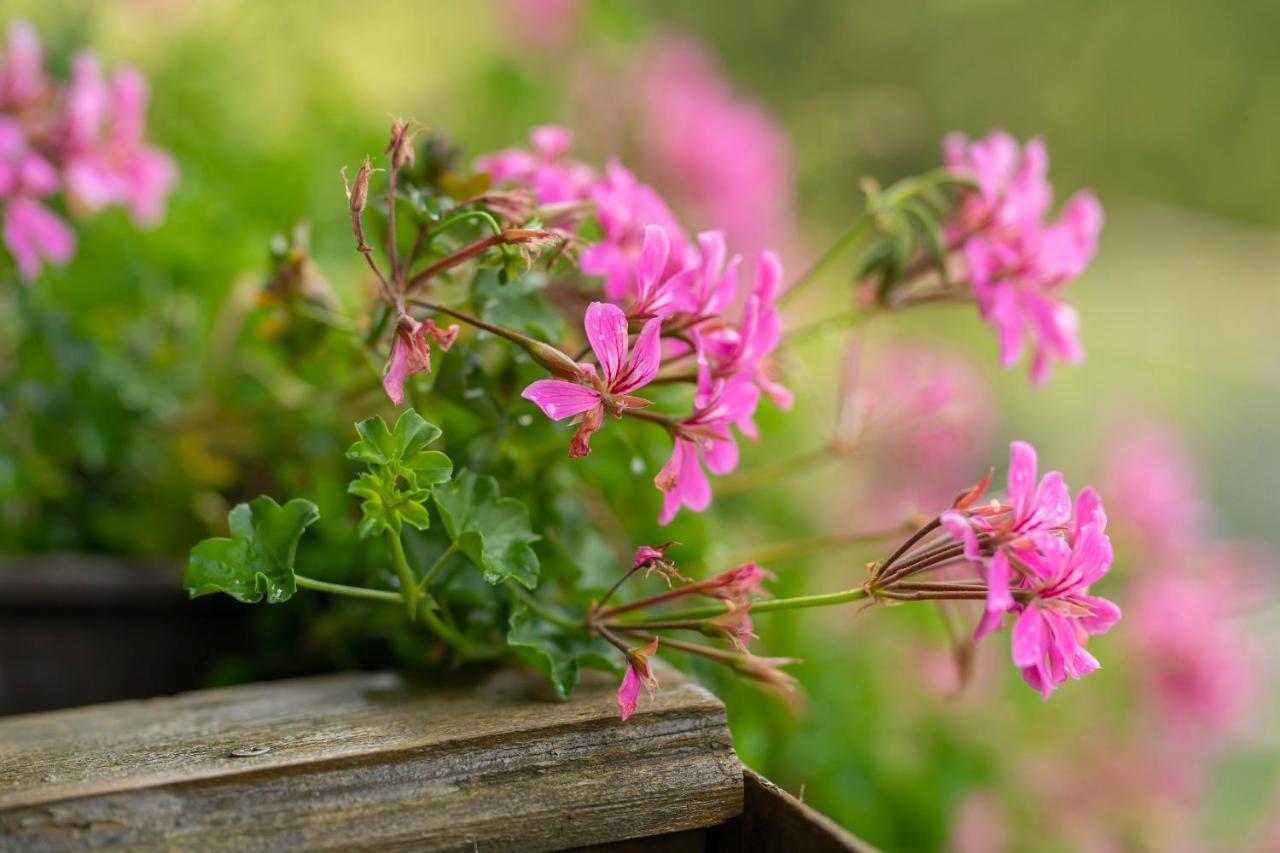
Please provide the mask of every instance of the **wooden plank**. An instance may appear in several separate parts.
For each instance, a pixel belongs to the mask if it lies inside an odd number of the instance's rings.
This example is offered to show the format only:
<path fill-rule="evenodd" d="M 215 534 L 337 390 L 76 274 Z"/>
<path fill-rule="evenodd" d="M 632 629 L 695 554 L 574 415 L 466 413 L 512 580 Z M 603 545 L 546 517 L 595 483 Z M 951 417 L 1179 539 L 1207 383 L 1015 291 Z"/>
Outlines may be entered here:
<path fill-rule="evenodd" d="M 798 850 L 807 853 L 878 853 L 878 849 L 858 838 L 830 819 L 816 811 L 749 768 L 744 768 L 744 808 L 742 814 L 710 832 L 706 849 L 712 853 L 791 853 Z"/>
<path fill-rule="evenodd" d="M 391 673 L 355 673 L 203 691 L 171 697 L 0 719 L 0 842 L 6 849 L 62 850 L 92 846 L 124 846 L 133 849 L 316 849 L 392 847 L 422 850 L 554 850 L 714 826 L 742 811 L 742 774 L 718 699 L 666 668 L 661 691 L 626 723 L 617 720 L 614 680 L 589 672 L 571 702 L 556 701 L 539 675 L 500 669 L 471 684 L 410 685 Z"/>

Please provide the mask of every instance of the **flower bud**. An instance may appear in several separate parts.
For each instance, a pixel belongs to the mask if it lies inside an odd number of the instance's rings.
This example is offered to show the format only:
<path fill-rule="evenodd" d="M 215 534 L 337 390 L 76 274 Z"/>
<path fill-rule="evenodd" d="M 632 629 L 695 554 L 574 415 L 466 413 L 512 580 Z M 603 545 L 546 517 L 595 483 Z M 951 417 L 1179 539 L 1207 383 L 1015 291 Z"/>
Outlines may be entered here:
<path fill-rule="evenodd" d="M 392 122 L 390 139 L 384 152 L 390 155 L 392 168 L 397 171 L 406 164 L 413 165 L 414 157 L 413 141 L 416 131 L 411 131 L 412 120 L 402 120 L 398 119 Z"/>

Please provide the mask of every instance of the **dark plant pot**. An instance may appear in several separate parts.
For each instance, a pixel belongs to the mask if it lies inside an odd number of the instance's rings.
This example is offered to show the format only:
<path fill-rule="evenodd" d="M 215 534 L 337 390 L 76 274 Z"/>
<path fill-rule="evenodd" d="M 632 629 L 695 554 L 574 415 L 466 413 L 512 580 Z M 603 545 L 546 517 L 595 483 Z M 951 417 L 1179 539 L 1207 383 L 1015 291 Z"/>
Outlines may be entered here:
<path fill-rule="evenodd" d="M 125 699 L 150 697 L 198 688 L 211 665 L 222 656 L 245 648 L 247 608 L 212 597 L 189 602 L 181 586 L 179 565 L 171 562 L 131 562 L 96 556 L 58 555 L 0 559 L 0 714 L 23 713 Z"/>

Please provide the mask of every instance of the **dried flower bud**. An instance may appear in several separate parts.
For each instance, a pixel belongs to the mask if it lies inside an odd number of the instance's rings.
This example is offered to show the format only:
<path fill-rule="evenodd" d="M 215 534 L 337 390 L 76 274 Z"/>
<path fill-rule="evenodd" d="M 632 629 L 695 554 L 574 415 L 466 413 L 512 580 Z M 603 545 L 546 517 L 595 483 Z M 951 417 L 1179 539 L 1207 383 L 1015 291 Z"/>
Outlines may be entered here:
<path fill-rule="evenodd" d="M 411 130 L 412 120 L 405 120 L 397 119 L 392 122 L 389 142 L 384 152 L 390 155 L 392 168 L 397 171 L 406 164 L 413 165 L 414 157 L 413 141 L 417 131 Z"/>
<path fill-rule="evenodd" d="M 361 213 L 367 204 L 368 196 L 368 185 L 370 176 L 374 171 L 370 160 L 367 156 L 356 174 L 353 182 L 348 182 L 345 166 L 340 171 L 344 184 L 354 233 L 357 240 L 357 250 L 364 253 L 371 251 L 365 239 L 361 219 Z"/>

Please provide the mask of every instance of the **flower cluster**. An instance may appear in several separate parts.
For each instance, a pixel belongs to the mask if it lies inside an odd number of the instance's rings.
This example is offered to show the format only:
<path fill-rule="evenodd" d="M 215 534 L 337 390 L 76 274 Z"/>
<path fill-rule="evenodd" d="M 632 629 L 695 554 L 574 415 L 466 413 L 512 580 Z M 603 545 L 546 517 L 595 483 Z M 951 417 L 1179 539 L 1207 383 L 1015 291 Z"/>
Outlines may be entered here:
<path fill-rule="evenodd" d="M 1106 517 L 1097 494 L 1089 487 L 1080 492 L 1074 503 L 1060 472 L 1049 472 L 1037 483 L 1037 461 L 1034 449 L 1021 441 L 1011 445 L 1007 501 L 975 506 L 981 490 L 966 493 L 954 508 L 940 515 L 940 523 L 963 545 L 964 557 L 979 564 L 987 585 L 985 611 L 975 635 L 980 637 L 1000 626 L 1006 613 L 1017 613 L 1012 635 L 1012 657 L 1027 683 L 1046 697 L 1069 677 L 1079 678 L 1097 669 L 1100 664 L 1085 648 L 1088 636 L 1105 632 L 1120 618 L 1120 609 L 1112 602 L 1089 594 L 1089 587 L 1107 573 L 1112 561 L 1112 546 L 1106 534 Z"/>
<path fill-rule="evenodd" d="M 757 657 L 747 647 L 755 637 L 750 612 L 765 580 L 773 576 L 755 563 L 747 563 L 702 581 L 690 581 L 680 576 L 665 553 L 671 542 L 660 546 L 643 546 L 637 550 L 633 564 L 588 614 L 586 621 L 589 629 L 616 647 L 624 656 L 627 668 L 616 697 L 621 718 L 625 721 L 635 711 L 641 686 L 652 696 L 659 685 L 650 660 L 662 646 L 722 663 L 744 676 L 779 690 L 789 691 L 795 682 L 779 669 L 793 660 Z M 611 606 L 607 603 L 625 581 L 643 569 L 646 575 L 657 571 L 668 583 L 667 591 Z M 709 598 L 720 602 L 717 606 L 633 618 L 629 616 L 693 596 Z M 730 643 L 731 650 L 671 638 L 668 632 L 691 632 Z M 637 647 L 628 646 L 627 638 L 643 642 Z M 673 576 L 683 582 L 678 586 L 671 586 Z"/>
<path fill-rule="evenodd" d="M 712 499 L 706 471 L 723 476 L 737 466 L 736 434 L 755 438 L 754 414 L 762 394 L 784 409 L 791 405 L 791 394 L 776 381 L 771 355 L 781 339 L 782 323 L 777 304 L 782 280 L 781 262 L 773 251 L 760 252 L 749 283 L 739 277 L 740 256 L 730 257 L 722 231 L 702 232 L 691 240 L 658 193 L 614 161 L 597 177 L 590 168 L 565 156 L 570 141 L 566 130 L 541 126 L 532 132 L 532 150 L 506 150 L 476 161 L 495 181 L 531 191 L 540 205 L 579 202 L 590 205 L 601 237 L 582 248 L 579 265 L 583 274 L 600 278 L 604 300 L 591 303 L 583 322 L 594 363 L 582 361 L 571 375 L 534 382 L 522 394 L 555 421 L 573 417 L 579 425 L 570 443 L 570 456 L 581 457 L 590 452 L 590 436 L 602 427 L 604 413 L 619 417 L 651 405 L 634 393 L 653 382 L 688 382 L 696 388 L 690 412 L 684 416 L 648 415 L 666 426 L 673 438 L 673 453 L 654 481 L 665 497 L 660 522 L 669 523 L 682 506 L 700 512 Z M 686 369 L 658 375 L 664 356 L 669 368 L 684 361 Z"/>
<path fill-rule="evenodd" d="M 944 163 L 951 172 L 974 180 L 975 188 L 963 192 L 946 231 L 947 244 L 961 248 L 970 284 L 981 313 L 998 335 L 1001 363 L 1007 367 L 1019 361 L 1025 340 L 1031 351 L 1031 378 L 1037 385 L 1049 376 L 1051 359 L 1074 363 L 1082 358 L 1076 310 L 1059 298 L 1064 285 L 1084 270 L 1094 254 L 1103 219 L 1102 208 L 1091 192 L 1079 192 L 1066 203 L 1057 221 L 1045 221 L 1054 196 L 1046 177 L 1048 162 L 1044 144 L 1036 138 L 1021 146 L 1007 133 L 995 132 L 973 143 L 960 134 L 949 134 L 943 145 Z"/>
<path fill-rule="evenodd" d="M 85 51 L 75 58 L 70 83 L 56 83 L 45 74 L 41 45 L 33 29 L 23 21 L 10 26 L 8 48 L 0 65 L 0 205 L 3 209 L 3 239 L 24 278 L 36 278 L 44 263 L 63 264 L 73 255 L 75 240 L 71 228 L 47 206 L 48 199 L 61 191 L 69 210 L 77 214 L 90 214 L 112 206 L 126 206 L 137 225 L 152 225 L 161 218 L 166 197 L 177 175 L 169 155 L 143 142 L 147 94 L 146 81 L 135 71 L 124 67 L 105 79 L 96 56 Z"/>

